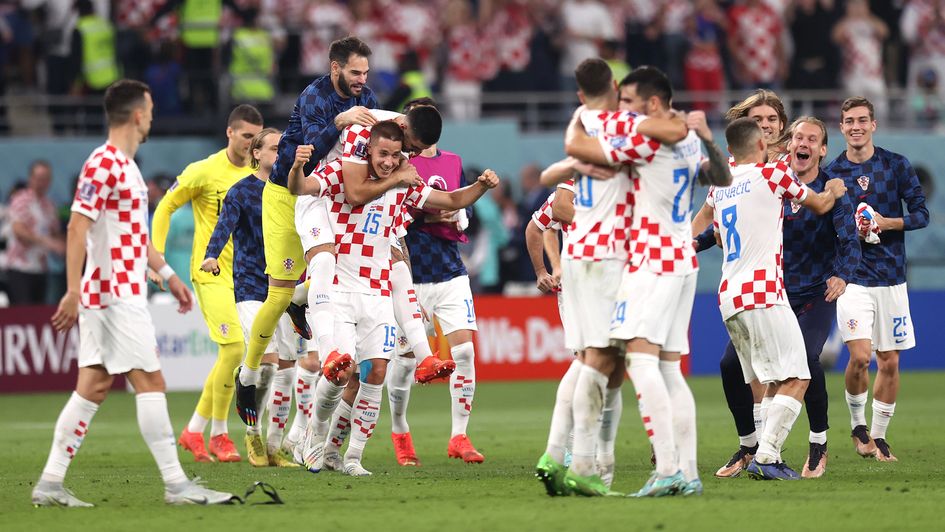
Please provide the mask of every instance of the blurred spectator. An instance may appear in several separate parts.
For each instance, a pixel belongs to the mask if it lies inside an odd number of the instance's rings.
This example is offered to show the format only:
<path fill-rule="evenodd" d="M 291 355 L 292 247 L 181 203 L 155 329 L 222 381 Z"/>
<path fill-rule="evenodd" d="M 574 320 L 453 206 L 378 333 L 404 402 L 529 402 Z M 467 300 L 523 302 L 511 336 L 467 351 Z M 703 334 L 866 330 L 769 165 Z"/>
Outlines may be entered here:
<path fill-rule="evenodd" d="M 720 51 L 720 42 L 725 22 L 724 14 L 715 0 L 696 0 L 694 13 L 688 20 L 688 29 L 689 46 L 684 65 L 686 90 L 700 92 L 720 92 L 724 87 L 724 71 Z M 707 111 L 717 111 L 709 116 L 716 116 L 718 109 L 713 109 L 713 104 L 706 101 L 693 101 L 693 109 Z"/>
<path fill-rule="evenodd" d="M 945 0 L 911 0 L 904 9 L 900 23 L 903 40 L 910 46 L 908 74 L 907 85 L 911 94 L 916 92 L 920 72 L 930 69 L 934 70 L 939 80 L 945 73 Z M 945 97 L 945 84 L 938 83 L 939 96 Z"/>
<path fill-rule="evenodd" d="M 169 188 L 173 185 L 174 179 L 170 176 L 166 174 L 157 174 L 149 178 L 146 183 L 148 192 L 149 227 L 154 212 L 159 202 L 164 196 Z"/>
<path fill-rule="evenodd" d="M 432 64 L 429 60 L 432 52 L 441 38 L 440 22 L 434 9 L 434 2 L 414 0 L 378 0 L 379 7 L 382 13 L 382 22 L 387 30 L 387 36 L 393 48 L 395 57 L 399 57 L 408 50 L 416 51 L 420 60 L 420 64 L 425 73 L 432 76 Z"/>
<path fill-rule="evenodd" d="M 794 47 L 787 83 L 787 87 L 793 89 L 831 89 L 836 87 L 838 64 L 836 50 L 831 39 L 831 29 L 837 21 L 837 11 L 833 0 L 798 0 L 791 12 L 790 30 Z"/>
<path fill-rule="evenodd" d="M 329 65 L 325 60 L 325 56 L 331 42 L 349 35 L 353 23 L 353 19 L 350 11 L 346 5 L 332 0 L 310 0 L 304 14 L 304 19 L 306 23 L 301 30 L 301 60 L 299 70 L 305 76 L 315 76 L 327 73 Z"/>
<path fill-rule="evenodd" d="M 46 76 L 46 91 L 50 94 L 59 95 L 68 94 L 79 73 L 70 61 L 70 56 L 72 52 L 73 36 L 78 16 L 74 7 L 75 0 L 21 0 L 24 8 L 38 10 L 42 25 L 40 31 L 40 42 L 43 48 Z M 109 0 L 97 0 L 93 2 L 95 13 L 106 19 L 109 15 Z"/>
<path fill-rule="evenodd" d="M 46 302 L 47 277 L 48 268 L 46 254 L 53 253 L 64 256 L 65 244 L 61 234 L 55 207 L 47 195 L 52 179 L 52 169 L 48 162 L 41 160 L 31 162 L 26 188 L 11 196 L 9 211 L 12 233 L 6 253 L 8 284 L 8 294 L 11 305 L 32 304 L 42 304 Z"/>
<path fill-rule="evenodd" d="M 910 106 L 914 114 L 917 124 L 921 127 L 930 129 L 940 125 L 945 109 L 945 101 L 939 91 L 939 79 L 935 70 L 927 69 L 918 73 L 917 89 L 910 100 Z"/>
<path fill-rule="evenodd" d="M 195 226 L 192 207 L 190 201 L 175 211 L 166 240 L 164 257 L 167 262 L 176 272 L 189 272 Z M 188 287 L 192 289 L 192 283 L 189 275 L 184 275 L 180 277 Z"/>
<path fill-rule="evenodd" d="M 146 68 L 143 78 L 150 87 L 154 106 L 154 115 L 163 117 L 177 115 L 183 111 L 180 94 L 180 88 L 182 69 L 175 56 L 175 46 L 172 42 L 164 40 L 159 43 L 155 61 Z"/>
<path fill-rule="evenodd" d="M 371 88 L 380 93 L 387 93 L 398 84 L 397 69 L 397 59 L 395 53 L 395 46 L 388 37 L 387 25 L 376 7 L 374 0 L 351 0 L 350 5 L 351 11 L 354 18 L 351 34 L 368 43 L 372 51 L 370 62 L 371 71 L 370 76 Z"/>
<path fill-rule="evenodd" d="M 528 11 L 533 25 L 532 39 L 529 45 L 529 52 L 530 60 L 527 67 L 527 76 L 530 81 L 532 91 L 546 92 L 559 90 L 559 83 L 558 68 L 561 58 L 564 41 L 563 23 L 560 17 L 560 13 L 553 0 L 531 0 Z"/>
<path fill-rule="evenodd" d="M 0 96 L 6 93 L 6 65 L 9 60 L 15 67 L 18 82 L 25 88 L 32 88 L 35 84 L 35 34 L 27 13 L 17 0 L 0 0 Z"/>
<path fill-rule="evenodd" d="M 742 0 L 729 8 L 727 33 L 729 51 L 733 61 L 733 70 L 736 84 L 743 89 L 760 88 L 777 89 L 785 76 L 786 66 L 782 34 L 784 30 L 782 20 L 776 12 L 762 0 Z"/>
<path fill-rule="evenodd" d="M 116 49 L 118 60 L 124 76 L 133 79 L 144 79 L 145 74 L 151 60 L 151 49 L 148 42 L 156 42 L 162 44 L 166 40 L 171 39 L 176 28 L 176 17 L 162 17 L 156 26 L 152 26 L 152 21 L 158 10 L 167 0 L 136 0 L 134 1 L 114 1 L 114 18 L 116 30 Z"/>
<path fill-rule="evenodd" d="M 532 88 L 527 69 L 530 59 L 530 44 L 534 33 L 527 0 L 492 0 L 491 10 L 481 15 L 485 22 L 485 38 L 494 48 L 495 59 L 498 63 L 499 70 L 491 79 L 485 78 L 484 91 L 505 92 L 524 91 Z"/>
<path fill-rule="evenodd" d="M 96 13 L 91 0 L 76 0 L 75 4 L 78 18 L 72 36 L 72 43 L 70 49 L 70 62 L 72 70 L 82 74 L 76 78 L 73 89 L 73 93 L 99 94 L 120 77 L 116 52 L 115 28 L 108 19 Z"/>
<path fill-rule="evenodd" d="M 275 85 L 274 78 L 276 63 L 276 53 L 275 44 L 269 32 L 259 26 L 259 13 L 254 7 L 243 11 L 244 26 L 234 29 L 229 45 L 226 50 L 228 58 L 230 85 L 230 95 L 235 103 L 251 102 L 258 105 L 271 103 L 275 95 Z"/>
<path fill-rule="evenodd" d="M 659 26 L 656 22 L 659 9 L 658 2 L 651 0 L 616 0 L 610 4 L 616 4 L 625 10 L 624 16 L 614 19 L 619 23 L 625 21 L 624 27 L 626 56 L 628 62 L 631 66 L 654 65 L 659 64 L 659 47 L 660 31 Z M 618 26 L 617 31 L 622 31 Z"/>
<path fill-rule="evenodd" d="M 881 120 L 887 116 L 888 104 L 886 98 L 886 85 L 882 68 L 882 43 L 888 35 L 888 28 L 885 23 L 876 17 L 870 12 L 867 0 L 847 0 L 845 14 L 833 28 L 832 38 L 842 50 L 843 60 L 842 79 L 844 88 L 848 94 L 862 95 L 869 99 L 875 107 L 875 116 Z"/>
<path fill-rule="evenodd" d="M 468 260 L 466 264 L 471 276 L 475 278 L 474 291 L 488 293 L 501 293 L 502 287 L 500 272 L 500 250 L 505 247 L 509 239 L 509 232 L 503 222 L 502 214 L 499 206 L 495 200 L 496 194 L 501 194 L 500 187 L 491 190 L 473 205 L 474 214 L 470 221 L 471 252 L 467 252 Z M 481 172 L 471 169 L 467 169 L 467 176 L 475 179 Z"/>
<path fill-rule="evenodd" d="M 503 294 L 512 296 L 517 295 L 535 295 L 539 293 L 535 284 L 536 277 L 529 258 L 525 241 L 525 229 L 533 213 L 541 207 L 548 195 L 548 190 L 541 186 L 540 181 L 541 168 L 534 164 L 529 164 L 522 168 L 520 176 L 521 199 L 516 206 L 514 224 L 510 226 L 512 231 L 509 243 L 502 255 L 504 271 L 503 276 L 504 283 Z"/>
<path fill-rule="evenodd" d="M 691 0 L 662 0 L 662 4 L 655 21 L 661 36 L 662 59 L 659 65 L 668 76 L 674 87 L 684 87 L 683 66 L 688 46 L 687 21 L 693 16 L 693 6 Z"/>
<path fill-rule="evenodd" d="M 622 58 L 620 54 L 621 48 L 620 43 L 615 40 L 607 40 L 602 43 L 600 49 L 601 50 L 600 57 L 605 60 L 610 67 L 612 72 L 613 79 L 619 83 L 630 73 L 631 67 Z"/>
<path fill-rule="evenodd" d="M 423 73 L 420 69 L 418 56 L 412 49 L 402 56 L 399 67 L 400 75 L 400 83 L 388 98 L 383 106 L 385 109 L 394 110 L 401 112 L 406 102 L 417 98 L 432 97 L 432 93 Z"/>
<path fill-rule="evenodd" d="M 455 120 L 475 120 L 479 118 L 481 109 L 482 80 L 492 76 L 497 72 L 498 64 L 493 54 L 486 52 L 488 43 L 480 34 L 475 19 L 474 20 L 467 0 L 449 0 L 446 6 L 444 16 L 445 28 L 444 32 L 446 63 L 441 90 L 445 96 L 447 115 Z"/>
<path fill-rule="evenodd" d="M 596 0 L 564 0 L 561 5 L 561 15 L 565 29 L 564 55 L 560 64 L 559 72 L 562 80 L 562 89 L 572 91 L 578 89 L 574 77 L 574 72 L 578 64 L 585 59 L 599 56 L 598 43 L 603 40 L 613 40 L 617 38 L 615 26 L 609 11 L 602 3 Z"/>
<path fill-rule="evenodd" d="M 179 32 L 183 48 L 183 65 L 189 88 L 189 108 L 191 112 L 216 109 L 218 100 L 216 82 L 220 72 L 219 47 L 221 43 L 221 23 L 224 5 L 239 15 L 243 12 L 233 0 L 169 0 L 156 11 L 153 21 L 155 25 L 163 16 L 177 11 Z"/>

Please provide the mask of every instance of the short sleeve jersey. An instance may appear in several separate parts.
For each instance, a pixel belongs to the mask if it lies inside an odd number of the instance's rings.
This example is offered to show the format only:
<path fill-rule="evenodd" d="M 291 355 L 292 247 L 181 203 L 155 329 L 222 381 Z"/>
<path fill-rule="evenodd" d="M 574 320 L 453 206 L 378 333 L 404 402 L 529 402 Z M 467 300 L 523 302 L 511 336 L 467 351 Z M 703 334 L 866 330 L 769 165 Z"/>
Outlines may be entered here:
<path fill-rule="evenodd" d="M 723 246 L 722 277 L 718 292 L 720 312 L 725 320 L 744 310 L 756 309 L 788 304 L 785 293 L 782 268 L 782 231 L 784 198 L 799 203 L 811 193 L 809 188 L 797 182 L 792 176 L 788 167 L 782 163 L 737 165 L 732 169 L 733 181 L 729 187 L 714 187 L 706 201 L 714 210 L 714 225 L 720 234 Z"/>
<path fill-rule="evenodd" d="M 628 168 L 618 168 L 618 175 L 606 180 L 596 180 L 588 176 L 580 176 L 575 179 L 575 210 L 573 222 L 564 243 L 564 257 L 573 260 L 593 261 L 608 260 L 627 260 L 627 241 L 632 213 L 633 189 Z M 615 164 L 638 162 L 652 154 L 647 139 L 636 133 L 636 127 L 646 118 L 625 113 L 615 113 L 596 111 L 585 111 L 580 118 L 589 136 L 598 138 L 605 152 Z M 640 152 L 635 152 L 630 146 L 637 142 L 644 146 Z"/>
<path fill-rule="evenodd" d="M 118 301 L 146 306 L 146 275 L 148 248 L 148 203 L 147 188 L 135 162 L 127 157 L 116 147 L 107 143 L 94 150 L 85 163 L 79 175 L 76 192 L 71 208 L 72 212 L 88 217 L 94 222 L 88 232 L 86 244 L 87 255 L 81 286 L 81 303 L 87 309 L 102 309 Z"/>
<path fill-rule="evenodd" d="M 658 275 L 686 275 L 698 271 L 698 262 L 692 245 L 691 226 L 692 195 L 696 174 L 703 159 L 702 143 L 694 131 L 690 131 L 684 139 L 673 145 L 662 144 L 649 162 L 634 165 L 635 182 L 633 220 L 630 232 L 630 254 L 628 267 L 631 272 L 644 268 Z"/>
<path fill-rule="evenodd" d="M 391 266 L 390 244 L 395 225 L 404 207 L 422 208 L 432 190 L 425 185 L 405 188 L 394 188 L 365 204 L 356 207 L 347 202 L 344 193 L 344 180 L 340 161 L 335 160 L 320 168 L 314 175 L 321 187 L 319 196 L 328 199 L 329 218 L 334 229 L 337 260 L 335 286 L 338 291 L 372 295 L 391 296 L 390 274 Z"/>

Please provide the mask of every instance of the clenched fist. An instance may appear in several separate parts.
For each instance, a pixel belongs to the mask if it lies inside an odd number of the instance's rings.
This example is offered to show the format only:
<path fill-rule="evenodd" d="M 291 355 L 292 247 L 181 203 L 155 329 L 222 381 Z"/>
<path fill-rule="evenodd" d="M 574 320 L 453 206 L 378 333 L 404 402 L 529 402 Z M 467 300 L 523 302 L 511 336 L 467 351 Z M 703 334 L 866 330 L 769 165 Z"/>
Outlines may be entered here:
<path fill-rule="evenodd" d="M 842 179 L 838 178 L 834 178 L 827 181 L 825 185 L 825 189 L 833 194 L 834 198 L 837 199 L 843 196 L 846 192 L 846 187 Z"/>
<path fill-rule="evenodd" d="M 314 147 L 311 145 L 299 145 L 296 149 L 295 160 L 292 166 L 297 168 L 302 167 L 309 162 L 314 151 Z"/>
<path fill-rule="evenodd" d="M 478 177 L 477 182 L 490 189 L 496 187 L 499 183 L 499 178 L 497 174 L 490 169 L 486 169 L 483 174 Z"/>

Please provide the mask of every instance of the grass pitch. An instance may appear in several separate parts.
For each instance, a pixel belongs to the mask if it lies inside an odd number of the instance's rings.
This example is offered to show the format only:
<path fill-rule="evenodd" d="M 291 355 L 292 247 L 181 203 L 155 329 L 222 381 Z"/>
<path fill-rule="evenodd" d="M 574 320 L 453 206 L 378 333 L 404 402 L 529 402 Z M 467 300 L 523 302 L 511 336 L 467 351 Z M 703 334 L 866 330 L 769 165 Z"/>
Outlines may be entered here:
<path fill-rule="evenodd" d="M 824 479 L 793 482 L 758 482 L 744 478 L 718 480 L 712 474 L 736 450 L 737 438 L 716 376 L 690 379 L 698 407 L 699 461 L 706 494 L 700 498 L 624 499 L 548 498 L 534 476 L 534 466 L 545 445 L 556 382 L 479 384 L 470 427 L 470 438 L 487 457 L 483 465 L 469 465 L 445 458 L 449 431 L 448 390 L 442 385 L 415 388 L 410 402 L 410 424 L 422 468 L 401 468 L 394 463 L 387 404 L 362 462 L 375 476 L 359 480 L 330 472 L 315 475 L 301 470 L 255 469 L 246 464 L 194 464 L 189 454 L 180 453 L 186 472 L 206 478 L 212 488 L 242 493 L 255 479 L 273 483 L 287 504 L 283 506 L 165 507 L 158 472 L 137 429 L 132 395 L 114 393 L 99 411 L 65 482 L 79 497 L 97 505 L 94 509 L 31 508 L 29 494 L 45 462 L 56 417 L 67 394 L 0 396 L 0 405 L 9 418 L 0 434 L 2 454 L 0 505 L 2 530 L 169 530 L 188 531 L 231 530 L 493 530 L 737 530 L 750 528 L 776 530 L 943 530 L 939 514 L 945 500 L 942 396 L 938 393 L 945 374 L 939 373 L 904 373 L 897 411 L 888 436 L 899 463 L 880 463 L 859 458 L 852 449 L 841 375 L 829 375 L 830 406 L 829 461 Z M 617 448 L 616 490 L 635 491 L 650 474 L 650 453 L 628 382 Z M 783 454 L 788 463 L 800 469 L 807 450 L 807 419 L 802 412 Z M 171 393 L 168 401 L 175 430 L 183 428 L 198 397 L 192 393 Z M 229 428 L 242 454 L 242 427 L 234 414 Z"/>

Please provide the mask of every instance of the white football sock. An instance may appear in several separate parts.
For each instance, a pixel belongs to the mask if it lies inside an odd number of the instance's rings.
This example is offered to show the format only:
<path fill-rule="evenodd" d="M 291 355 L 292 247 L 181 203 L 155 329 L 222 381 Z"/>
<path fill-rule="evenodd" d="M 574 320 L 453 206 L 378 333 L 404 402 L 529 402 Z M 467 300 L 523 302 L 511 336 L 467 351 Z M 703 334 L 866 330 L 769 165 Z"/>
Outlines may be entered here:
<path fill-rule="evenodd" d="M 572 407 L 574 426 L 574 440 L 572 450 L 572 461 L 571 468 L 577 475 L 588 476 L 596 473 L 595 461 L 596 455 L 596 445 L 600 433 L 601 419 L 605 392 L 608 378 L 598 370 L 585 364 L 580 370 L 575 386 Z"/>
<path fill-rule="evenodd" d="M 466 433 L 476 388 L 474 357 L 474 347 L 471 341 L 451 347 L 451 351 L 456 367 L 450 378 L 450 385 L 452 424 L 451 437 Z"/>
<path fill-rule="evenodd" d="M 757 436 L 758 432 L 753 432 L 746 436 L 739 436 L 739 444 L 746 447 L 750 448 L 755 446 L 758 442 Z"/>
<path fill-rule="evenodd" d="M 259 382 L 260 372 L 259 368 L 255 369 L 250 368 L 244 364 L 240 368 L 239 377 L 240 383 L 244 386 L 254 386 Z"/>
<path fill-rule="evenodd" d="M 868 391 L 855 395 L 850 394 L 849 392 L 845 391 L 845 397 L 851 416 L 851 429 L 861 425 L 866 426 L 866 405 L 868 397 Z"/>
<path fill-rule="evenodd" d="M 271 450 L 278 450 L 281 445 L 292 403 L 292 383 L 295 372 L 294 366 L 277 370 L 274 377 L 268 406 L 269 420 L 267 431 L 267 447 Z"/>
<path fill-rule="evenodd" d="M 260 365 L 260 373 L 256 391 L 257 405 L 259 411 L 257 414 L 258 419 L 264 419 L 266 415 L 265 409 L 267 408 L 269 399 L 269 393 L 275 373 L 278 370 L 276 364 L 270 363 L 264 363 Z M 254 425 L 246 427 L 246 433 L 256 435 L 261 434 L 262 428 L 261 422 Z"/>
<path fill-rule="evenodd" d="M 761 409 L 761 403 L 754 403 L 753 408 L 753 419 L 755 427 L 755 432 L 760 434 L 763 428 L 763 425 Z"/>
<path fill-rule="evenodd" d="M 305 282 L 297 284 L 294 290 L 292 297 L 291 302 L 297 305 L 305 305 L 308 301 L 308 293 L 310 285 L 310 281 L 306 280 Z"/>
<path fill-rule="evenodd" d="M 100 405 L 81 397 L 75 390 L 61 411 L 54 428 L 53 441 L 47 461 L 41 476 L 42 481 L 62 484 L 71 461 L 77 453 L 87 433 L 91 421 Z"/>
<path fill-rule="evenodd" d="M 816 433 L 811 431 L 809 434 L 809 443 L 814 443 L 823 445 L 827 443 L 827 431 Z"/>
<path fill-rule="evenodd" d="M 403 260 L 393 264 L 390 275 L 395 320 L 407 339 L 408 345 L 419 361 L 432 355 L 418 302 L 409 268 Z"/>
<path fill-rule="evenodd" d="M 336 409 L 332 417 L 329 427 L 328 436 L 326 442 L 325 453 L 338 452 L 347 438 L 351 428 L 352 406 L 342 400 Z"/>
<path fill-rule="evenodd" d="M 316 385 L 321 373 L 319 372 L 311 372 L 300 366 L 297 366 L 296 371 L 295 387 L 296 411 L 291 428 L 285 438 L 284 445 L 285 448 L 293 448 L 302 438 L 309 420 L 312 416 L 312 407 L 314 399 Z"/>
<path fill-rule="evenodd" d="M 659 365 L 661 374 L 669 395 L 674 431 L 673 435 L 676 446 L 679 466 L 688 482 L 699 478 L 697 467 L 697 452 L 696 409 L 694 399 L 690 389 L 681 371 L 680 361 L 664 361 L 660 360 Z"/>
<path fill-rule="evenodd" d="M 874 397 L 872 404 L 872 421 L 870 433 L 871 438 L 876 439 L 885 439 L 886 433 L 889 423 L 895 412 L 895 403 L 890 404 L 879 401 Z"/>
<path fill-rule="evenodd" d="M 572 409 L 575 386 L 583 364 L 579 359 L 575 358 L 562 378 L 557 389 L 556 398 L 554 406 L 546 451 L 558 464 L 563 463 L 569 436 L 573 427 L 573 414 Z"/>
<path fill-rule="evenodd" d="M 226 419 L 217 420 L 219 419 L 211 419 L 211 438 L 218 435 L 223 434 L 228 434 L 228 425 Z"/>
<path fill-rule="evenodd" d="M 764 464 L 777 462 L 784 442 L 788 435 L 802 408 L 802 404 L 790 396 L 778 394 L 770 402 L 765 423 L 765 430 L 759 439 L 759 448 L 755 458 L 760 463 Z"/>
<path fill-rule="evenodd" d="M 187 477 L 180 464 L 175 443 L 175 439 L 168 412 L 165 393 L 159 392 L 136 394 L 137 416 L 140 431 L 156 462 L 165 485 L 171 485 L 186 481 Z"/>
<path fill-rule="evenodd" d="M 656 472 L 661 477 L 671 476 L 680 469 L 678 461 L 674 432 L 673 413 L 669 393 L 660 370 L 659 359 L 656 355 L 634 352 L 628 354 L 630 361 L 629 373 L 635 389 L 644 426 L 652 446 L 656 459 Z"/>
<path fill-rule="evenodd" d="M 323 361 L 338 347 L 334 339 L 334 315 L 332 309 L 331 296 L 335 274 L 335 257 L 332 253 L 321 252 L 315 254 L 308 266 L 308 274 L 310 281 L 308 296 L 309 310 L 311 314 L 311 325 L 318 347 L 318 351 Z"/>
<path fill-rule="evenodd" d="M 765 424 L 767 420 L 767 412 L 773 398 L 765 396 L 763 397 L 759 407 L 760 419 L 760 431 L 757 431 L 758 435 L 764 432 Z"/>
<path fill-rule="evenodd" d="M 614 455 L 615 441 L 622 413 L 622 395 L 621 388 L 607 388 L 605 392 L 603 406 L 600 431 L 597 449 L 597 463 L 612 463 Z"/>
<path fill-rule="evenodd" d="M 192 416 L 188 424 L 187 429 L 189 432 L 198 433 L 203 433 L 210 420 L 207 418 L 202 416 L 195 411 Z"/>
<path fill-rule="evenodd" d="M 362 382 L 357 396 L 352 414 L 350 443 L 344 457 L 344 462 L 360 461 L 365 446 L 368 440 L 372 435 L 378 419 L 380 410 L 383 385 L 379 384 L 375 385 Z"/>
<path fill-rule="evenodd" d="M 416 358 L 409 358 L 395 355 L 389 363 L 387 375 L 387 389 L 391 412 L 392 428 L 392 433 L 403 434 L 410 431 L 406 416 L 406 412 L 409 400 L 417 362 Z"/>
<path fill-rule="evenodd" d="M 331 418 L 341 399 L 341 396 L 344 390 L 344 385 L 336 385 L 327 379 L 320 379 L 316 387 L 313 414 L 310 420 L 314 434 L 317 438 L 322 439 L 326 437 L 328 430 L 328 422 Z"/>

